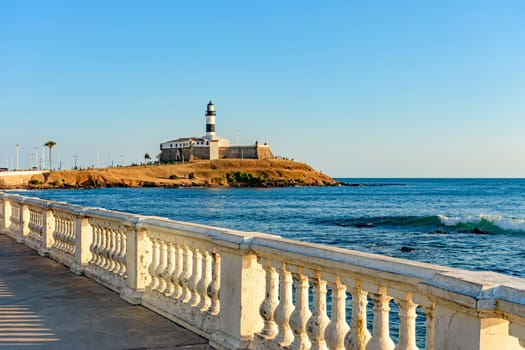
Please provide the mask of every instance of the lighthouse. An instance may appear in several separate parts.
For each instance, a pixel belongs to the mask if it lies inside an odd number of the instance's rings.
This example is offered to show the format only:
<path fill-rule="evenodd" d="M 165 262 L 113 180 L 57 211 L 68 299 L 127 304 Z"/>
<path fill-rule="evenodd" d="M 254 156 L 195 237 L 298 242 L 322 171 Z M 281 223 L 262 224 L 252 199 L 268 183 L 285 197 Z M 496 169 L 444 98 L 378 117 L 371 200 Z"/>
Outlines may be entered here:
<path fill-rule="evenodd" d="M 206 118 L 206 139 L 210 140 L 214 140 L 216 138 L 215 127 L 215 119 L 216 115 L 215 108 L 214 104 L 210 101 L 207 105 L 207 108 L 205 116 Z"/>
<path fill-rule="evenodd" d="M 230 146 L 229 140 L 216 134 L 216 128 L 215 123 L 216 115 L 215 106 L 210 100 L 205 111 L 206 125 L 206 135 L 199 137 L 182 137 L 161 143 L 160 148 L 161 152 L 160 157 L 160 162 L 164 163 L 197 160 L 241 159 L 272 159 L 274 157 L 267 144 L 261 145 L 256 141 L 253 145 L 240 145 Z"/>

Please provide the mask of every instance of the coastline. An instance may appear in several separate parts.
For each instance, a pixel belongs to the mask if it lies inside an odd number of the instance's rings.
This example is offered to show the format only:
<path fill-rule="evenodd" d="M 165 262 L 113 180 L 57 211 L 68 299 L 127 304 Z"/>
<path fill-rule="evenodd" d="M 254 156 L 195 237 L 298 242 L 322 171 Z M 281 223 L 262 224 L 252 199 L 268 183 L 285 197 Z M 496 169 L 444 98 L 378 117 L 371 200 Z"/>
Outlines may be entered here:
<path fill-rule="evenodd" d="M 298 186 L 337 186 L 345 184 L 313 169 L 307 164 L 283 159 L 255 160 L 248 159 L 244 160 L 236 159 L 232 160 L 198 161 L 189 163 L 150 165 L 143 165 L 94 169 L 32 172 L 18 172 L 14 175 L 4 174 L 0 178 L 0 189 L 80 189 L 118 187 L 260 187 L 264 188 Z"/>

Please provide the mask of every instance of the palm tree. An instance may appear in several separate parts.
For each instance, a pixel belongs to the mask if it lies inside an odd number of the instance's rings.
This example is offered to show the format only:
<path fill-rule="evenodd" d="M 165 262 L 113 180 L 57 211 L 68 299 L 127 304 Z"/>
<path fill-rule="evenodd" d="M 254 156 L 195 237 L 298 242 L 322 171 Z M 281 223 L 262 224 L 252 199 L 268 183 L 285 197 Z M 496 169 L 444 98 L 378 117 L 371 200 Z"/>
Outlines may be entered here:
<path fill-rule="evenodd" d="M 48 147 L 49 151 L 49 169 L 52 170 L 52 149 L 56 144 L 57 143 L 53 141 L 49 141 L 44 144 L 45 147 Z"/>
<path fill-rule="evenodd" d="M 150 157 L 149 153 L 145 153 L 144 158 L 146 166 L 148 162 L 148 160 L 151 160 L 151 155 Z"/>

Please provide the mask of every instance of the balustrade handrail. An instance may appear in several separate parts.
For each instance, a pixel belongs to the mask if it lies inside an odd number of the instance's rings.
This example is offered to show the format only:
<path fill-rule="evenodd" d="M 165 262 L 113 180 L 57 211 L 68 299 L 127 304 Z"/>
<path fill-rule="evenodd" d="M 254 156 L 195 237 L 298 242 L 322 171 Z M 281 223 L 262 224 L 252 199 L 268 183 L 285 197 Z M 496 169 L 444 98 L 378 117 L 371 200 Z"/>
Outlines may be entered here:
<path fill-rule="evenodd" d="M 525 280 L 492 272 L 476 272 L 287 239 L 271 234 L 233 230 L 186 222 L 90 207 L 0 192 L 0 233 L 10 235 L 22 243 L 32 227 L 34 238 L 28 238 L 32 248 L 70 266 L 75 273 L 82 273 L 119 292 L 126 300 L 142 304 L 209 338 L 214 346 L 223 349 L 257 347 L 274 348 L 373 349 L 391 349 L 394 343 L 388 333 L 388 303 L 393 298 L 399 306 L 399 348 L 415 349 L 416 307 L 424 309 L 426 326 L 425 347 L 429 349 L 447 349 L 453 344 L 460 344 L 459 349 L 488 349 L 495 343 L 513 349 L 525 344 Z M 368 317 L 366 311 L 367 294 L 374 303 L 374 324 L 372 333 L 360 322 Z M 352 299 L 352 317 L 345 308 L 346 295 Z M 330 296 L 331 318 L 326 312 L 327 289 Z M 53 211 L 67 214 L 54 218 Z M 314 301 L 308 302 L 308 294 L 313 294 Z M 290 298 L 295 293 L 295 306 Z M 33 212 L 40 207 L 43 214 Z"/>

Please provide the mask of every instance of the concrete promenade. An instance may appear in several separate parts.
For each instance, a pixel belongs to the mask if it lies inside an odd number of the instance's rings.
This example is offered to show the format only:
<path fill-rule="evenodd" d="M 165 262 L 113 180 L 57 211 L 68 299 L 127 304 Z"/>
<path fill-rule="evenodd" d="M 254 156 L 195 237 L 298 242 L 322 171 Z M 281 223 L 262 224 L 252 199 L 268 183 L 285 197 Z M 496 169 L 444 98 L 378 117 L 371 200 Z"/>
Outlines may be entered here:
<path fill-rule="evenodd" d="M 68 268 L 49 259 L 41 257 L 25 245 L 18 244 L 12 239 L 4 235 L 0 235 L 0 349 L 155 349 L 185 349 L 198 350 L 211 349 L 207 340 L 140 306 L 131 305 L 122 300 L 119 295 L 85 277 L 73 275 Z"/>

